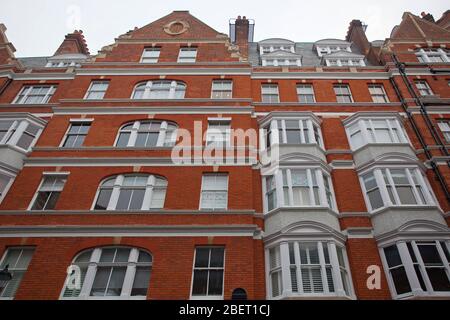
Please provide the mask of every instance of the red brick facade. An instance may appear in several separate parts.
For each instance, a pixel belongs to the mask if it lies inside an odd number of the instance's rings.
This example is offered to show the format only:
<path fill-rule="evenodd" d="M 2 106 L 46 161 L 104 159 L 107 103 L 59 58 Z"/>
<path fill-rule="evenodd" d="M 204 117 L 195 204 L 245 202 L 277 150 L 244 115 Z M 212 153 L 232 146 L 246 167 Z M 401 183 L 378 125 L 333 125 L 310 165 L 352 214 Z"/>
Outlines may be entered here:
<path fill-rule="evenodd" d="M 0 122 L 29 117 L 44 124 L 27 151 L 18 151 L 6 139 L 0 140 L 0 173 L 11 178 L 0 197 L 0 257 L 4 267 L 8 249 L 33 248 L 32 258 L 12 298 L 54 300 L 62 298 L 65 286 L 66 271 L 79 253 L 89 249 L 113 247 L 136 248 L 152 254 L 152 264 L 146 299 L 195 299 L 193 272 L 196 248 L 220 247 L 225 248 L 222 293 L 211 298 L 231 299 L 234 288 L 244 288 L 249 299 L 309 298 L 378 299 L 450 297 L 450 282 L 442 284 L 442 278 L 427 280 L 426 286 L 417 290 L 418 276 L 412 275 L 400 243 L 413 243 L 420 250 L 426 241 L 442 245 L 439 250 L 443 272 L 450 278 L 449 256 L 445 254 L 450 250 L 449 211 L 450 160 L 443 122 L 450 124 L 449 49 L 448 12 L 436 23 L 405 12 L 402 22 L 382 44 L 369 43 L 359 20 L 352 21 L 346 40 L 354 50 L 362 54 L 365 66 L 346 66 L 308 65 L 305 55 L 318 55 L 315 47 L 309 52 L 298 43 L 293 50 L 303 54 L 302 65 L 262 66 L 264 43 L 247 42 L 249 24 L 245 17 L 236 21 L 235 43 L 185 11 L 177 11 L 144 27 L 122 35 L 97 55 L 90 55 L 81 31 L 68 35 L 48 64 L 37 67 L 14 57 L 14 48 L 7 40 L 4 27 L 0 26 Z M 246 164 L 224 164 L 176 165 L 171 162 L 172 147 L 115 148 L 119 132 L 124 125 L 138 121 L 161 121 L 174 123 L 194 136 L 196 125 L 201 124 L 203 139 L 197 150 L 204 148 L 208 125 L 212 118 L 228 121 L 231 129 L 256 130 L 257 140 L 247 145 L 245 154 L 251 161 Z M 164 205 L 158 210 L 95 210 L 99 187 L 106 178 L 132 174 L 156 175 L 167 181 Z M 276 162 L 266 166 L 261 161 L 261 152 L 252 159 L 251 150 L 264 151 L 266 142 L 258 131 L 271 116 L 312 119 L 318 118 L 323 145 L 294 146 Z M 370 143 L 359 149 L 352 148 L 349 138 L 350 125 L 370 119 L 397 119 L 407 139 L 394 145 Z M 402 203 L 406 186 L 378 185 L 384 206 L 373 209 L 363 181 L 365 175 L 381 168 L 408 170 L 410 189 L 417 203 Z M 282 170 L 302 170 L 318 177 L 330 177 L 333 205 L 326 200 L 325 186 L 310 182 L 310 194 L 320 205 L 286 205 L 290 195 L 295 203 L 296 189 L 292 182 L 283 182 Z M 227 174 L 227 207 L 213 211 L 201 209 L 202 177 L 206 174 Z M 174 81 L 185 84 L 184 99 L 132 99 L 136 85 L 149 81 Z M 53 208 L 32 211 L 43 178 L 50 173 L 66 174 L 66 181 Z M 402 292 L 390 274 L 383 250 L 397 245 L 411 290 Z M 82 146 L 67 149 L 63 143 L 73 120 L 91 122 Z M 53 86 L 57 89 L 45 103 L 20 103 L 20 97 L 29 86 Z M 232 81 L 232 99 L 211 99 L 212 81 Z M 85 100 L 93 81 L 108 81 L 103 99 Z M 447 58 L 440 63 L 419 61 L 420 50 L 439 49 Z M 277 208 L 268 208 L 268 177 L 278 175 L 282 179 L 276 182 Z M 196 63 L 177 64 L 180 48 L 197 48 Z M 299 104 L 298 85 L 312 85 L 315 102 Z M 279 103 L 263 100 L 261 87 L 266 84 L 278 86 Z M 335 85 L 349 85 L 353 102 L 337 103 Z M 146 48 L 160 48 L 157 64 L 140 63 Z M 370 266 L 379 266 L 379 287 L 370 289 L 367 285 Z M 385 92 L 386 103 L 375 103 L 368 88 L 380 84 Z M 73 54 L 86 57 L 79 65 L 56 65 Z M 415 84 L 417 80 L 427 82 L 433 95 L 421 96 Z M 317 249 L 319 269 L 307 265 L 302 254 L 307 251 L 312 263 Z M 319 270 L 321 283 L 305 284 L 314 277 L 302 273 Z M 398 200 L 389 200 L 388 188 L 397 188 Z M 302 252 L 310 243 L 317 247 Z M 275 45 L 285 39 L 270 39 Z M 18 152 L 21 158 L 11 156 L 9 152 Z M 340 268 L 348 273 L 346 277 L 339 273 Z M 424 192 L 423 200 L 418 200 L 419 192 Z M 427 273 L 425 260 L 421 272 Z M 293 254 L 298 245 L 301 254 Z M 438 290 L 436 282 L 445 287 Z"/>

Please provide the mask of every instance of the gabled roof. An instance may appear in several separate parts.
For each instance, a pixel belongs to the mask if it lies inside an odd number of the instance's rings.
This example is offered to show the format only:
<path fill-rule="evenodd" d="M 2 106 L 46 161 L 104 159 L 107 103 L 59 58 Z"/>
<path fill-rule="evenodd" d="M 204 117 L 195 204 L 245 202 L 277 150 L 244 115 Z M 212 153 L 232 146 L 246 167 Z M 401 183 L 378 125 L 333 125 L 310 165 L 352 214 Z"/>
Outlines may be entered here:
<path fill-rule="evenodd" d="M 436 24 L 421 18 L 412 14 L 408 12 L 405 12 L 402 19 L 403 19 L 400 25 L 395 27 L 392 32 L 390 38 L 395 40 L 396 39 L 400 40 L 409 39 L 439 40 L 450 40 L 450 32 Z"/>
<path fill-rule="evenodd" d="M 138 28 L 121 36 L 121 38 L 140 39 L 171 39 L 175 38 L 184 39 L 209 39 L 226 38 L 227 36 L 215 30 L 192 15 L 187 11 L 173 11 L 173 12 L 141 28 Z"/>
<path fill-rule="evenodd" d="M 261 58 L 271 58 L 284 57 L 301 58 L 301 55 L 296 53 L 293 53 L 289 51 L 281 50 L 278 50 L 268 53 L 262 55 Z"/>
<path fill-rule="evenodd" d="M 337 51 L 330 54 L 323 55 L 323 57 L 327 59 L 328 58 L 364 58 L 365 56 L 361 54 L 357 54 L 352 52 L 350 52 L 343 50 L 339 50 L 341 51 Z"/>

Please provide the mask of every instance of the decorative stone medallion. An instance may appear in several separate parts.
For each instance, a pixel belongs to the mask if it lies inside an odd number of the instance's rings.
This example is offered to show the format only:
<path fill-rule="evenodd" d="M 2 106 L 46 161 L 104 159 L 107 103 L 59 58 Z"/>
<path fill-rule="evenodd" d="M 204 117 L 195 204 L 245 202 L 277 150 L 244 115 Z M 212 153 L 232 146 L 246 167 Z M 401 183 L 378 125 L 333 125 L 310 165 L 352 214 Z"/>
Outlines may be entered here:
<path fill-rule="evenodd" d="M 173 21 L 168 24 L 164 26 L 164 30 L 167 34 L 172 35 L 179 35 L 185 33 L 190 27 L 190 26 L 187 22 L 179 20 L 175 20 L 177 21 Z"/>

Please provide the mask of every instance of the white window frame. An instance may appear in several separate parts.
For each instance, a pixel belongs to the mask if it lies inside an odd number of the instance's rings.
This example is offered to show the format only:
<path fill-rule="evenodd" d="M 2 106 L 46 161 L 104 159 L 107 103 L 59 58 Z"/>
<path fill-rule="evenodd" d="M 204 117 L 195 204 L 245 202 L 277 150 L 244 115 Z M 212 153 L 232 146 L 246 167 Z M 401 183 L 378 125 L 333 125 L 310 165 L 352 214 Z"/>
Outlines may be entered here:
<path fill-rule="evenodd" d="M 55 85 L 24 85 L 12 103 L 15 104 L 47 104 L 52 97 L 56 90 L 57 86 Z M 48 88 L 46 93 L 43 96 L 42 101 L 35 103 L 26 103 L 22 101 L 25 100 L 29 97 L 31 92 L 34 88 Z"/>
<path fill-rule="evenodd" d="M 301 59 L 297 58 L 293 59 L 294 58 L 265 58 L 263 59 L 262 60 L 262 66 L 267 66 L 271 67 L 272 66 L 276 67 L 281 66 L 279 67 L 288 66 L 301 66 Z"/>
<path fill-rule="evenodd" d="M 325 59 L 326 65 L 329 66 L 343 66 L 345 67 L 350 66 L 354 66 L 361 67 L 366 66 L 366 65 L 363 58 L 328 58 L 330 59 Z"/>
<path fill-rule="evenodd" d="M 384 85 L 382 84 L 369 84 L 368 86 L 369 92 L 371 95 L 372 99 L 374 103 L 388 103 L 390 102 L 385 90 Z M 381 93 L 377 93 L 372 90 L 381 90 Z M 379 98 L 382 97 L 383 101 L 377 101 L 378 97 Z"/>
<path fill-rule="evenodd" d="M 269 104 L 276 103 L 280 103 L 279 88 L 278 84 L 273 84 L 267 83 L 269 84 L 261 84 L 261 99 L 262 103 L 271 103 Z M 265 101 L 264 96 L 271 96 L 270 101 Z M 277 97 L 276 101 L 272 101 L 272 98 L 275 97 L 275 93 L 271 93 L 275 91 L 276 88 L 276 98 Z M 271 92 L 269 93 L 265 93 L 265 90 L 269 90 Z"/>
<path fill-rule="evenodd" d="M 350 103 L 354 103 L 354 99 L 353 98 L 351 89 L 349 84 L 334 84 L 333 87 L 336 98 L 337 103 L 343 103 L 341 104 Z M 339 101 L 339 97 L 350 97 L 350 101 L 349 102 L 345 101 Z M 343 94 L 343 91 L 344 87 L 348 89 L 348 94 Z M 336 89 L 340 89 L 338 93 Z"/>
<path fill-rule="evenodd" d="M 121 126 L 116 137 L 114 144 L 115 148 L 119 148 L 117 145 L 119 141 L 121 133 L 125 133 L 124 128 L 132 124 L 132 128 L 129 132 L 130 136 L 126 147 L 120 147 L 121 148 L 143 148 L 147 149 L 156 148 L 160 148 L 164 147 L 171 148 L 176 144 L 177 138 L 178 125 L 174 122 L 169 121 L 149 120 L 141 120 L 127 123 Z M 135 146 L 137 139 L 138 134 L 141 124 L 150 122 L 153 123 L 160 123 L 160 128 L 157 142 L 156 146 L 150 147 L 137 147 Z M 167 142 L 168 132 L 172 132 L 172 136 L 170 145 Z M 174 131 L 168 131 L 169 124 L 176 127 Z"/>
<path fill-rule="evenodd" d="M 87 100 L 100 100 L 104 99 L 104 97 L 109 87 L 110 80 L 93 80 L 90 85 L 85 95 L 84 99 Z M 93 99 L 89 97 L 91 93 L 103 93 L 102 97 L 100 98 Z M 103 90 L 94 90 L 94 86 L 99 84 L 101 85 L 105 85 L 106 83 L 106 88 Z"/>
<path fill-rule="evenodd" d="M 161 51 L 161 48 L 159 47 L 153 47 L 151 48 L 144 48 L 143 52 L 141 56 L 140 63 L 155 64 L 159 62 L 160 55 Z M 153 56 L 146 56 L 147 51 L 148 52 L 158 52 L 158 54 Z M 145 61 L 147 60 L 152 60 L 150 61 Z"/>
<path fill-rule="evenodd" d="M 294 145 L 314 144 L 318 144 L 323 150 L 324 148 L 323 138 L 320 124 L 308 117 L 294 117 L 292 118 L 273 118 L 270 123 L 266 129 L 269 135 L 270 132 L 270 145 L 272 146 L 276 145 L 281 144 L 281 145 L 288 144 L 287 139 L 287 130 L 286 121 L 298 121 L 299 125 L 299 132 L 301 140 L 301 144 L 296 144 Z M 268 144 L 267 137 L 266 135 L 266 141 L 263 143 L 267 146 Z M 316 134 L 316 129 L 319 139 L 317 142 Z M 305 135 L 305 130 L 307 133 L 307 138 Z M 306 120 L 306 129 L 304 123 Z M 306 143 L 306 139 L 310 140 Z"/>
<path fill-rule="evenodd" d="M 325 55 L 340 51 L 343 51 L 352 52 L 350 47 L 349 45 L 345 45 L 341 44 L 343 45 L 320 45 L 316 46 L 316 49 L 319 57 L 321 57 Z"/>
<path fill-rule="evenodd" d="M 59 192 L 59 194 L 58 201 L 63 191 L 68 179 L 70 172 L 43 172 L 42 177 L 39 185 L 29 205 L 27 210 L 30 211 L 36 212 L 49 211 L 55 211 L 55 209 L 50 209 L 34 210 L 32 209 L 39 194 L 43 186 L 45 179 L 49 177 L 58 177 L 65 180 L 63 186 L 54 190 L 51 190 L 51 192 Z"/>
<path fill-rule="evenodd" d="M 297 84 L 296 88 L 297 96 L 299 103 L 315 103 L 316 101 L 314 88 L 313 84 Z M 307 101 L 301 101 L 301 96 L 311 96 L 312 94 L 312 100 L 311 102 Z M 306 94 L 304 93 L 300 93 L 301 89 L 310 89 L 311 93 Z"/>
<path fill-rule="evenodd" d="M 450 63 L 450 54 L 445 51 L 445 50 L 441 48 L 433 49 L 423 49 L 423 48 L 416 52 L 417 59 L 418 57 L 419 62 L 428 64 L 431 63 Z M 442 60 L 440 61 L 431 61 L 431 57 L 438 57 Z"/>
<path fill-rule="evenodd" d="M 177 62 L 178 63 L 195 63 L 197 59 L 198 49 L 195 47 L 181 47 L 179 51 Z M 185 54 L 188 52 L 195 52 L 195 54 Z"/>
<path fill-rule="evenodd" d="M 233 81 L 231 80 L 213 80 L 211 90 L 211 99 L 232 99 L 233 97 Z M 229 85 L 231 89 L 227 90 L 224 90 L 223 87 L 225 85 Z M 220 86 L 220 89 L 215 89 L 215 86 Z M 219 95 L 220 96 L 215 96 L 215 94 Z"/>
<path fill-rule="evenodd" d="M 135 100 L 142 100 L 151 99 L 156 100 L 175 99 L 179 100 L 184 99 L 187 88 L 186 84 L 182 82 L 177 81 L 165 80 L 151 80 L 153 81 L 142 82 L 137 84 L 134 89 L 130 99 Z M 158 98 L 151 98 L 152 88 L 154 83 L 170 83 L 170 87 L 168 97 Z M 142 98 L 134 98 L 136 90 L 144 84 L 144 92 Z M 183 97 L 177 97 L 177 92 L 183 92 Z M 183 90 L 177 90 L 177 86 L 183 86 Z"/>
<path fill-rule="evenodd" d="M 122 174 L 114 176 L 102 180 L 98 187 L 91 209 L 93 211 L 97 211 L 101 212 L 108 211 L 121 211 L 128 212 L 129 210 L 120 209 L 116 209 L 121 191 L 122 189 L 125 177 L 138 176 L 147 177 L 147 184 L 146 182 L 144 197 L 142 203 L 141 209 L 135 211 L 160 211 L 164 209 L 166 198 L 167 196 L 168 180 L 163 177 L 157 175 L 147 174 Z M 95 209 L 103 184 L 111 179 L 115 179 L 113 185 L 111 188 L 112 190 L 106 210 Z M 152 208 L 152 204 L 153 194 L 155 189 L 164 189 L 164 200 L 161 208 Z M 166 184 L 165 186 L 159 186 L 155 183 L 157 179 L 165 180 Z"/>
<path fill-rule="evenodd" d="M 438 124 L 439 127 L 446 141 L 446 142 L 450 143 L 450 120 L 445 120 L 447 121 L 439 121 Z"/>
<path fill-rule="evenodd" d="M 89 133 L 90 128 L 94 119 L 70 119 L 69 125 L 61 142 L 59 146 L 61 148 L 74 148 L 72 147 L 66 147 L 64 146 L 69 136 L 77 135 L 78 136 L 82 135 L 83 136 L 86 138 Z M 75 123 L 75 125 L 84 124 L 89 124 L 89 128 L 87 133 L 85 134 L 79 134 L 81 133 L 74 134 L 70 134 L 70 131 L 72 127 Z M 81 148 L 83 145 L 79 146 L 81 147 L 75 147 L 77 148 Z M 84 140 L 83 143 L 84 144 Z"/>
<path fill-rule="evenodd" d="M 397 242 L 389 244 L 379 248 L 379 250 L 386 276 L 391 294 L 394 299 L 400 299 L 409 298 L 414 296 L 425 297 L 450 297 L 450 291 L 442 292 L 434 291 L 426 271 L 425 265 L 418 249 L 418 244 L 421 245 L 429 245 L 434 242 L 448 277 L 450 282 L 450 263 L 441 247 L 440 243 L 443 242 L 448 252 L 450 252 L 450 240 L 446 239 L 438 240 L 413 240 L 403 239 Z M 402 264 L 395 267 L 400 266 L 404 268 L 407 276 L 411 291 L 403 294 L 397 294 L 394 282 L 390 272 L 391 269 L 388 265 L 384 249 L 396 245 Z M 419 268 L 420 275 L 427 291 L 423 290 L 419 280 L 415 266 Z M 408 243 L 410 244 L 416 259 L 415 263 L 408 248 Z"/>
<path fill-rule="evenodd" d="M 14 276 L 14 272 L 19 271 L 19 272 L 23 272 L 24 274 L 25 275 L 32 260 L 35 252 L 35 248 L 34 247 L 24 246 L 18 247 L 12 246 L 14 247 L 7 247 L 3 254 L 2 258 L 0 260 L 0 265 L 1 267 L 4 263 L 9 251 L 14 250 L 21 250 L 21 251 L 18 258 L 16 262 L 17 263 L 22 256 L 24 250 L 28 251 L 32 251 L 31 256 L 31 258 L 26 268 L 17 268 L 14 266 L 9 265 L 8 267 L 8 271 Z M 11 297 L 2 297 L 1 294 L 5 291 L 1 291 L 3 292 L 0 292 L 0 301 L 3 300 L 13 300 L 17 291 L 13 294 L 15 295 Z M 19 283 L 16 290 L 19 290 L 23 278 L 22 278 Z M 1 271 L 4 268 L 0 268 Z"/>
<path fill-rule="evenodd" d="M 338 243 L 336 241 L 324 238 L 319 240 L 297 238 L 286 241 L 281 241 L 275 245 L 266 248 L 266 259 L 271 261 L 270 250 L 278 250 L 279 254 L 279 266 L 276 268 L 272 268 L 269 262 L 266 274 L 266 280 L 268 291 L 267 295 L 269 299 L 280 300 L 280 299 L 297 297 L 341 297 L 350 299 L 354 299 L 354 292 L 347 252 L 344 244 Z M 320 268 L 323 288 L 323 292 L 304 292 L 303 289 L 301 270 L 312 265 L 310 264 L 302 265 L 300 257 L 300 245 L 305 244 L 311 244 L 315 244 L 318 251 L 319 260 L 319 264 L 315 266 Z M 281 273 L 279 281 L 280 295 L 273 296 L 272 280 L 270 276 L 274 273 Z M 330 292 L 326 270 L 327 265 L 331 270 L 331 275 L 333 279 L 334 292 Z M 298 292 L 292 291 L 292 277 L 291 273 L 294 266 L 297 283 Z M 330 263 L 326 263 L 323 244 L 326 244 Z M 340 266 L 337 249 L 341 250 L 344 266 Z M 342 270 L 346 275 L 346 282 L 348 293 L 345 292 L 342 274 Z M 291 264 L 291 256 L 290 245 L 292 244 L 295 264 Z"/>
<path fill-rule="evenodd" d="M 0 175 L 4 177 L 9 180 L 5 183 L 5 187 L 2 192 L 0 189 L 0 203 L 2 203 L 13 183 L 16 177 L 16 176 L 4 170 L 0 169 Z"/>
<path fill-rule="evenodd" d="M 229 175 L 226 173 L 206 173 L 202 175 L 202 180 L 200 193 L 200 197 L 199 210 L 210 211 L 215 211 L 228 210 L 229 188 Z M 226 204 L 224 208 L 221 208 L 217 207 L 216 201 L 214 201 L 214 207 L 212 208 L 204 208 L 203 205 L 203 199 L 204 195 L 203 194 L 204 192 L 225 193 L 226 191 Z M 225 177 L 226 179 L 226 189 L 224 190 L 206 190 L 204 185 L 204 181 L 205 177 L 215 177 L 217 180 L 217 177 Z"/>
<path fill-rule="evenodd" d="M 369 213 L 375 213 L 388 207 L 411 207 L 436 206 L 438 202 L 437 201 L 429 183 L 426 177 L 417 166 L 378 166 L 360 173 L 359 178 L 367 208 Z M 389 170 L 401 170 L 405 171 L 409 184 L 404 186 L 412 187 L 411 189 L 417 204 L 402 204 L 398 193 L 396 189 L 396 185 Z M 363 178 L 368 174 L 372 174 L 375 179 L 377 187 L 380 193 L 383 204 L 380 208 L 373 209 Z M 395 203 L 392 202 L 391 197 L 388 191 L 388 186 L 390 186 Z M 423 195 L 425 199 L 425 202 L 422 200 L 417 186 L 420 186 Z M 383 170 L 386 174 L 388 185 L 384 179 Z M 418 184 L 415 183 L 413 176 L 415 176 Z"/>
<path fill-rule="evenodd" d="M 49 61 L 46 65 L 45 67 L 48 68 L 60 68 L 77 67 L 81 67 L 81 63 L 77 61 Z"/>
<path fill-rule="evenodd" d="M 0 118 L 0 122 L 12 122 L 12 123 L 3 138 L 0 139 L 0 145 L 8 145 L 13 147 L 23 152 L 29 152 L 33 146 L 34 146 L 43 130 L 44 126 L 41 124 L 29 119 L 11 118 Z M 24 134 L 27 134 L 34 137 L 29 146 L 28 149 L 24 149 L 17 144 L 21 138 Z M 28 133 L 27 129 L 31 125 L 38 127 L 36 134 Z"/>
<path fill-rule="evenodd" d="M 150 282 L 147 287 L 150 287 L 151 279 L 151 275 L 153 271 L 153 255 L 149 252 L 145 250 L 133 247 L 115 246 L 109 246 L 107 247 L 98 247 L 93 249 L 91 255 L 88 265 L 87 271 L 81 288 L 81 291 L 78 297 L 64 297 L 64 293 L 66 289 L 66 283 L 63 287 L 60 296 L 59 300 L 146 300 L 147 296 L 131 296 L 131 292 L 133 287 L 137 267 L 142 266 L 150 267 Z M 120 296 L 92 296 L 90 295 L 97 272 L 97 267 L 103 263 L 100 260 L 103 249 L 130 249 L 130 253 L 127 262 L 120 263 L 116 263 L 125 266 L 126 264 L 126 273 L 124 277 L 124 281 L 122 287 L 122 291 Z M 138 261 L 140 251 L 150 255 L 152 259 L 152 262 L 140 263 Z M 81 252 L 73 259 L 71 265 L 73 265 L 78 257 L 82 254 L 89 252 L 89 249 Z M 105 263 L 112 266 L 114 263 Z"/>
<path fill-rule="evenodd" d="M 208 128 L 206 131 L 206 146 L 223 147 L 231 147 L 231 118 L 209 118 L 208 121 Z M 222 129 L 213 128 L 218 126 L 223 127 L 227 127 L 224 132 Z M 222 140 L 216 140 L 215 137 L 219 137 L 217 136 L 222 137 Z"/>
<path fill-rule="evenodd" d="M 191 282 L 190 296 L 190 300 L 224 300 L 225 277 L 226 255 L 226 246 L 196 246 L 194 250 L 194 255 L 192 271 Z M 194 286 L 194 273 L 196 269 L 207 270 L 223 270 L 222 291 L 222 295 L 193 295 L 192 291 Z M 224 252 L 223 261 L 223 267 L 206 267 L 208 268 L 200 267 L 195 267 L 196 258 L 197 254 L 197 248 L 208 249 L 219 248 L 223 248 Z M 208 265 L 210 262 L 211 252 L 210 250 L 209 254 Z M 208 280 L 209 282 L 209 275 Z"/>
<path fill-rule="evenodd" d="M 263 207 L 266 214 L 274 210 L 285 208 L 312 208 L 310 207 L 329 209 L 337 213 L 337 206 L 333 184 L 333 183 L 330 173 L 326 172 L 321 167 L 294 167 L 290 166 L 277 169 L 271 174 L 264 175 L 262 180 L 263 192 Z M 292 178 L 292 171 L 306 171 L 309 194 L 309 204 L 301 205 L 294 205 L 294 200 Z M 274 176 L 276 188 L 276 206 L 270 211 L 268 210 L 267 189 L 266 182 L 267 176 Z M 316 204 L 316 199 L 314 192 L 313 175 L 317 183 L 318 193 L 318 204 Z M 328 197 L 325 182 L 324 182 L 326 178 L 328 181 L 329 192 L 331 193 L 331 205 L 328 201 Z M 288 187 L 288 199 L 285 199 L 284 192 L 284 187 Z M 283 176 L 283 171 L 286 174 L 287 186 L 284 185 Z"/>
<path fill-rule="evenodd" d="M 386 121 L 386 127 L 389 131 L 389 135 L 394 142 L 390 142 L 392 144 L 400 143 L 401 144 L 410 144 L 410 141 L 403 126 L 397 117 L 387 116 L 385 117 L 361 117 L 356 120 L 349 123 L 345 125 L 348 140 L 350 144 L 352 150 L 355 151 L 369 144 L 375 144 L 379 143 L 384 144 L 389 144 L 389 142 L 378 142 L 378 139 L 376 134 L 377 130 L 372 121 Z M 357 146 L 352 138 L 353 134 L 359 132 L 360 132 L 362 141 L 362 145 Z M 372 131 L 375 135 L 370 135 Z M 352 130 L 356 128 L 358 130 Z M 394 141 L 398 139 L 398 142 Z M 394 133 L 397 132 L 397 135 Z"/>
<path fill-rule="evenodd" d="M 414 82 L 418 92 L 419 92 L 419 95 L 423 97 L 428 96 L 433 96 L 434 94 L 431 88 L 426 80 L 415 80 Z"/>

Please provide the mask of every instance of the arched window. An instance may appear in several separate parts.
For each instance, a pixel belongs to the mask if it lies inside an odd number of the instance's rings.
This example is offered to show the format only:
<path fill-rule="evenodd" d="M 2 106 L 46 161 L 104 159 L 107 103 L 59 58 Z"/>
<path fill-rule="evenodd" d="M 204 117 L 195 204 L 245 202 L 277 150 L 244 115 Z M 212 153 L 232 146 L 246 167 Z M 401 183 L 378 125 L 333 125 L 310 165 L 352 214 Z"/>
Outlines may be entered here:
<path fill-rule="evenodd" d="M 166 121 L 136 121 L 136 122 L 125 124 L 120 130 L 116 143 L 116 147 L 167 147 L 174 146 L 176 142 L 177 134 L 176 136 L 177 125 L 174 123 Z"/>
<path fill-rule="evenodd" d="M 62 295 L 63 299 L 77 298 L 78 299 L 117 299 L 124 298 L 145 299 L 149 284 L 152 265 L 152 256 L 147 252 L 136 248 L 118 247 L 106 247 L 86 250 L 78 255 L 74 260 L 70 268 Z"/>
<path fill-rule="evenodd" d="M 104 181 L 99 188 L 95 203 L 94 210 L 138 211 L 163 208 L 165 199 L 167 185 L 167 181 L 163 178 L 152 175 L 118 175 Z"/>
<path fill-rule="evenodd" d="M 146 81 L 148 82 L 141 83 L 136 86 L 131 99 L 184 99 L 186 89 L 186 85 L 184 83 L 175 81 Z"/>

